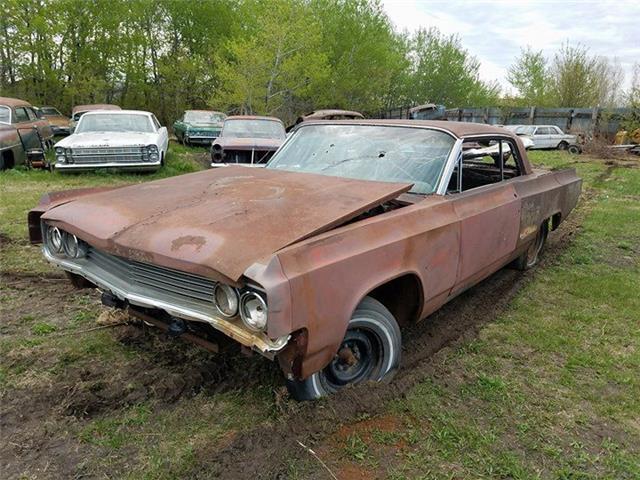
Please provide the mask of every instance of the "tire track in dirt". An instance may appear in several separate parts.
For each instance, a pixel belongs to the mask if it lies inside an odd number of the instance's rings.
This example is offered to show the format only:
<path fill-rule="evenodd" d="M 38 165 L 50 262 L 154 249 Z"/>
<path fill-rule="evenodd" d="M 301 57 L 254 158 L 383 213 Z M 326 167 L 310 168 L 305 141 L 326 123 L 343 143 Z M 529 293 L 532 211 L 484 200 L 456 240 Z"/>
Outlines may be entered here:
<path fill-rule="evenodd" d="M 519 291 L 536 276 L 542 274 L 571 243 L 578 231 L 595 193 L 591 191 L 585 191 L 579 207 L 549 238 L 545 252 L 538 267 L 530 271 L 524 272 L 504 268 L 458 297 L 424 320 L 403 329 L 403 355 L 401 367 L 390 383 L 359 385 L 346 389 L 331 397 L 318 402 L 301 404 L 291 401 L 284 403 L 281 416 L 273 425 L 266 427 L 257 426 L 254 430 L 239 435 L 225 447 L 199 453 L 197 470 L 192 473 L 195 478 L 239 479 L 244 478 L 263 479 L 286 478 L 287 461 L 300 457 L 307 459 L 308 454 L 297 444 L 298 440 L 311 447 L 338 429 L 341 424 L 355 420 L 362 414 L 375 415 L 384 411 L 389 401 L 405 396 L 412 387 L 438 373 L 434 355 L 444 348 L 461 344 L 476 337 L 481 328 L 506 309 Z M 611 168 L 603 173 L 603 179 L 611 173 Z"/>

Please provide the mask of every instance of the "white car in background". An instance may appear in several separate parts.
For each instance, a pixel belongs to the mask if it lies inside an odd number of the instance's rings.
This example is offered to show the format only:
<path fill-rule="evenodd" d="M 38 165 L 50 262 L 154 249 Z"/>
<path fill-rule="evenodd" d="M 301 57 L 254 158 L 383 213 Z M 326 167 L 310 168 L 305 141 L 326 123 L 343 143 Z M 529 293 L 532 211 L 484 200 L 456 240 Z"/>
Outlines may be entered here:
<path fill-rule="evenodd" d="M 81 118 L 73 134 L 55 144 L 55 169 L 61 171 L 83 171 L 104 168 L 133 171 L 155 171 L 163 166 L 168 146 L 168 135 L 167 128 L 161 125 L 153 113 L 134 110 L 99 110 L 85 113 Z"/>
<path fill-rule="evenodd" d="M 565 150 L 571 145 L 575 145 L 577 141 L 577 135 L 566 134 L 558 127 L 554 125 L 522 125 L 518 126 L 508 126 L 510 130 L 522 138 L 529 138 L 534 142 L 530 149 L 556 149 Z"/>

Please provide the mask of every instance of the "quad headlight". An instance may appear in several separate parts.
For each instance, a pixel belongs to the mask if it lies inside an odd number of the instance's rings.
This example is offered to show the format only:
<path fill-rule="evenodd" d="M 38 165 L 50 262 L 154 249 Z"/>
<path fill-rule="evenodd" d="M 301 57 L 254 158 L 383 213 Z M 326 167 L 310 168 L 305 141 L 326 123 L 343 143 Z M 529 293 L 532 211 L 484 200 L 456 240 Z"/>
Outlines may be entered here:
<path fill-rule="evenodd" d="M 239 309 L 241 318 L 245 325 L 251 330 L 262 331 L 266 328 L 267 322 L 267 305 L 265 300 L 259 293 L 252 291 L 247 291 L 241 295 Z"/>
<path fill-rule="evenodd" d="M 239 296 L 237 290 L 229 285 L 219 283 L 214 286 L 213 295 L 214 303 L 220 314 L 226 317 L 233 317 L 238 314 Z"/>
<path fill-rule="evenodd" d="M 143 156 L 143 160 L 146 161 L 157 162 L 159 158 L 159 153 L 157 145 L 153 144 L 155 145 L 149 145 L 145 147 L 144 146 L 142 150 Z"/>
<path fill-rule="evenodd" d="M 66 163 L 67 161 L 67 151 L 65 148 L 59 147 L 55 147 L 56 162 L 59 163 Z"/>
<path fill-rule="evenodd" d="M 61 257 L 66 257 L 76 259 L 84 257 L 86 254 L 88 249 L 88 245 L 74 235 L 64 231 L 54 226 L 48 226 L 46 233 L 46 241 L 49 251 L 55 255 Z"/>

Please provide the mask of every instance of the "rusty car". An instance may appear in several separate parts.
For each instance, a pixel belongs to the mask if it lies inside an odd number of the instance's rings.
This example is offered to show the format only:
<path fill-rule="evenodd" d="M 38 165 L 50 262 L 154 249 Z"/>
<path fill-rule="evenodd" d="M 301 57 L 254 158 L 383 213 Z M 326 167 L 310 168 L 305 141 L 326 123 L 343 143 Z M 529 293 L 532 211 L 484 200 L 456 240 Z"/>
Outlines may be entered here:
<path fill-rule="evenodd" d="M 39 117 L 46 119 L 50 125 L 54 136 L 62 136 L 70 134 L 70 118 L 62 114 L 57 108 L 50 106 L 37 107 L 36 112 Z"/>
<path fill-rule="evenodd" d="M 230 166 L 137 185 L 46 194 L 28 216 L 31 243 L 43 243 L 44 257 L 67 272 L 74 285 L 99 288 L 104 304 L 123 309 L 177 336 L 185 335 L 210 348 L 220 334 L 279 362 L 292 396 L 299 400 L 315 399 L 355 383 L 390 379 L 401 361 L 401 328 L 426 317 L 450 300 L 508 264 L 526 270 L 537 264 L 549 232 L 566 219 L 578 201 L 582 182 L 573 169 L 551 171 L 532 167 L 518 137 L 500 128 L 470 123 L 400 120 L 310 121 L 300 124 L 264 169 Z"/>
<path fill-rule="evenodd" d="M 86 113 L 91 111 L 102 110 L 121 110 L 120 106 L 112 104 L 89 104 L 85 105 L 77 105 L 72 108 L 72 113 L 69 124 L 70 133 L 73 133 L 81 117 Z"/>
<path fill-rule="evenodd" d="M 365 119 L 364 115 L 359 112 L 337 109 L 322 109 L 320 110 L 315 110 L 304 115 L 299 116 L 296 120 L 294 124 L 287 127 L 286 132 L 291 131 L 297 125 L 305 121 L 322 120 L 350 120 Z"/>
<path fill-rule="evenodd" d="M 278 149 L 285 139 L 285 131 L 283 122 L 276 117 L 254 116 L 230 116 L 225 119 L 219 136 L 212 144 L 210 152 L 211 158 L 211 167 L 217 167 L 238 164 L 256 166 L 264 166 Z"/>
<path fill-rule="evenodd" d="M 53 132 L 47 120 L 38 117 L 35 109 L 30 103 L 20 99 L 4 97 L 0 97 L 0 123 L 4 123 L 14 125 L 21 133 L 21 134 L 31 130 L 35 130 L 46 148 L 53 146 Z"/>
<path fill-rule="evenodd" d="M 80 119 L 74 133 L 55 144 L 55 170 L 64 172 L 103 169 L 110 169 L 143 172 L 156 171 L 163 166 L 168 146 L 168 129 L 161 125 L 153 113 L 139 110 L 97 110 L 84 113 Z"/>

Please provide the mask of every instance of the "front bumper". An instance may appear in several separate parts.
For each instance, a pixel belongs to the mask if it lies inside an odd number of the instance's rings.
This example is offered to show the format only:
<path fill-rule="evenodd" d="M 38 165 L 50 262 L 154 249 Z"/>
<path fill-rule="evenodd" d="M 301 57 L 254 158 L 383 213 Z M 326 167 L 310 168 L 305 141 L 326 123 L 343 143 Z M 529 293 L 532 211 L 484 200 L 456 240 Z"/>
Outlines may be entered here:
<path fill-rule="evenodd" d="M 141 172 L 148 171 L 157 171 L 161 166 L 161 162 L 133 162 L 129 163 L 121 162 L 87 163 L 75 163 L 71 164 L 67 163 L 55 163 L 55 169 L 59 171 L 89 171 L 99 169 L 111 169 L 123 171 L 137 171 Z"/>
<path fill-rule="evenodd" d="M 83 259 L 72 261 L 54 256 L 44 245 L 43 254 L 47 261 L 67 271 L 84 277 L 103 291 L 107 291 L 122 300 L 139 307 L 163 310 L 172 316 L 186 320 L 206 323 L 245 346 L 254 350 L 271 359 L 275 357 L 276 353 L 285 347 L 291 335 L 284 336 L 274 340 L 270 339 L 263 333 L 252 332 L 245 329 L 239 319 L 226 319 L 217 315 L 210 310 L 179 304 L 150 296 L 144 289 L 137 289 L 120 278 Z"/>
<path fill-rule="evenodd" d="M 52 126 L 51 128 L 54 136 L 69 135 L 70 135 L 70 128 L 68 127 Z"/>
<path fill-rule="evenodd" d="M 209 144 L 213 143 L 218 136 L 216 135 L 205 136 L 199 135 L 194 136 L 186 135 L 185 136 L 185 140 L 191 143 L 196 144 Z"/>

